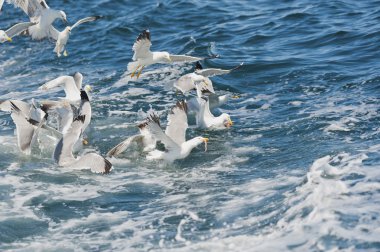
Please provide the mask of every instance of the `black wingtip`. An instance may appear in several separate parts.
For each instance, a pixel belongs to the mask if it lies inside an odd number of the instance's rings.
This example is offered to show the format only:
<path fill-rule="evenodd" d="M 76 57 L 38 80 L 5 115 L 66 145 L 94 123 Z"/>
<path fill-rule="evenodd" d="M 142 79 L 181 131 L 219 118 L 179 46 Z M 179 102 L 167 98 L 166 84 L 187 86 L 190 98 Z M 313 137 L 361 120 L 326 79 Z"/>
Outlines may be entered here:
<path fill-rule="evenodd" d="M 161 127 L 160 123 L 160 119 L 158 115 L 154 113 L 150 113 L 146 119 L 146 121 L 138 125 L 138 128 L 142 129 L 146 127 L 150 122 L 152 122 L 156 123 Z"/>
<path fill-rule="evenodd" d="M 11 106 L 11 110 L 18 112 L 21 110 L 11 101 L 10 102 Z"/>
<path fill-rule="evenodd" d="M 104 159 L 105 163 L 104 172 L 103 174 L 107 174 L 111 172 L 109 171 L 111 171 L 113 166 L 112 166 L 111 162 L 106 159 Z"/>
<path fill-rule="evenodd" d="M 87 92 L 82 89 L 81 90 L 80 92 L 81 100 L 88 101 L 89 101 L 89 96 L 88 98 Z"/>
<path fill-rule="evenodd" d="M 146 39 L 150 41 L 151 41 L 151 38 L 149 29 L 146 29 L 142 31 L 138 36 L 136 40 L 137 41 L 141 40 Z"/>
<path fill-rule="evenodd" d="M 84 123 L 86 115 L 79 115 L 73 119 L 73 122 L 78 121 L 82 121 L 80 122 Z"/>
<path fill-rule="evenodd" d="M 195 65 L 195 70 L 202 70 L 203 68 L 200 62 L 198 60 Z"/>
<path fill-rule="evenodd" d="M 176 105 L 177 106 L 173 107 L 172 111 L 173 113 L 173 109 L 177 107 L 181 110 L 185 111 L 186 115 L 188 111 L 188 107 L 187 104 L 185 100 L 180 100 L 182 101 L 177 101 Z"/>

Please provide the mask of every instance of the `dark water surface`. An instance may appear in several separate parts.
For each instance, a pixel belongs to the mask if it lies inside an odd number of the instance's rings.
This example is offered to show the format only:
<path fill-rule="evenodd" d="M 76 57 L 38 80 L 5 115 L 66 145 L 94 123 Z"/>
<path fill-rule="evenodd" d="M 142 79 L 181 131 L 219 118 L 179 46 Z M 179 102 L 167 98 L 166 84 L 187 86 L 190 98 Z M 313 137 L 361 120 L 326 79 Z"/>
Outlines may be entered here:
<path fill-rule="evenodd" d="M 137 133 L 136 123 L 143 120 L 150 107 L 165 117 L 168 109 L 180 98 L 171 87 L 175 79 L 191 70 L 192 65 L 169 65 L 147 68 L 139 81 L 130 80 L 125 71 L 132 56 L 131 47 L 138 33 L 148 27 L 152 35 L 153 50 L 204 56 L 218 53 L 222 58 L 204 61 L 206 67 L 230 68 L 244 61 L 244 66 L 236 72 L 212 79 L 218 94 L 236 96 L 218 111 L 230 114 L 235 123 L 233 129 L 218 132 L 189 129 L 188 136 L 202 135 L 210 137 L 209 150 L 205 154 L 200 146 L 188 158 L 169 166 L 148 162 L 135 150 L 128 151 L 121 159 L 110 159 L 115 168 L 111 174 L 103 176 L 84 171 L 69 171 L 58 167 L 51 158 L 52 148 L 48 146 L 30 157 L 22 155 L 17 149 L 13 122 L 8 114 L 0 113 L 0 248 L 24 251 L 38 250 L 96 251 L 101 250 L 124 251 L 282 251 L 286 250 L 301 251 L 380 251 L 380 145 L 379 141 L 380 39 L 380 1 L 145 1 L 75 0 L 53 1 L 48 2 L 52 8 L 65 10 L 71 23 L 93 14 L 105 16 L 99 22 L 84 25 L 73 31 L 68 46 L 69 57 L 58 58 L 52 53 L 54 46 L 50 41 L 35 42 L 26 37 L 15 38 L 13 43 L 0 44 L 0 99 L 51 99 L 64 96 L 63 91 L 40 92 L 36 89 L 47 81 L 79 70 L 85 77 L 85 84 L 93 85 L 92 101 L 94 114 L 88 134 L 91 143 L 85 150 L 95 150 L 103 154 L 123 139 Z M 1 29 L 27 19 L 23 12 L 5 4 L 0 19 Z M 57 21 L 56 26 L 63 29 L 61 22 Z"/>

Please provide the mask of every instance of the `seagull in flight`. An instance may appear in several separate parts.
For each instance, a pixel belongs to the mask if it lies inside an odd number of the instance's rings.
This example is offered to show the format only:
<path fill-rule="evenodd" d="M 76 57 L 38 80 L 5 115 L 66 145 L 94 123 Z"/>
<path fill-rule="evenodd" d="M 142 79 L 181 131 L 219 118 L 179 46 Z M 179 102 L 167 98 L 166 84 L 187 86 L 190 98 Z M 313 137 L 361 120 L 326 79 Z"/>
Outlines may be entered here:
<path fill-rule="evenodd" d="M 52 25 L 56 19 L 60 19 L 67 23 L 67 18 L 65 12 L 61 10 L 50 9 L 45 0 L 7 0 L 7 2 L 23 10 L 29 17 L 32 23 L 37 23 L 27 29 L 28 33 L 32 38 L 34 40 L 41 40 L 45 38 L 51 38 L 57 41 L 59 33 Z"/>
<path fill-rule="evenodd" d="M 140 76 L 144 67 L 154 64 L 159 63 L 165 64 L 169 63 L 182 62 L 192 62 L 199 61 L 205 59 L 205 58 L 196 57 L 184 55 L 174 55 L 164 51 L 162 52 L 151 52 L 150 49 L 152 44 L 151 41 L 151 36 L 149 30 L 144 30 L 137 38 L 132 48 L 134 52 L 133 61 L 128 64 L 128 71 L 131 72 L 132 79 L 136 74 L 136 79 Z M 217 55 L 211 58 L 219 57 Z"/>
<path fill-rule="evenodd" d="M 72 26 L 68 26 L 61 32 L 59 32 L 58 36 L 54 50 L 58 57 L 62 57 L 61 56 L 62 51 L 64 56 L 65 56 L 69 55 L 67 54 L 67 50 L 65 50 L 66 45 L 70 36 L 71 32 L 73 29 L 81 24 L 94 21 L 100 18 L 100 16 L 90 16 L 92 17 L 88 17 L 81 19 L 78 21 Z"/>
<path fill-rule="evenodd" d="M 13 26 L 5 31 L 4 30 L 0 30 L 0 43 L 3 43 L 7 41 L 12 42 L 12 38 L 18 35 L 28 29 L 31 26 L 36 24 L 32 22 L 22 22 L 24 23 L 19 23 Z M 1 5 L 0 7 L 1 9 Z"/>

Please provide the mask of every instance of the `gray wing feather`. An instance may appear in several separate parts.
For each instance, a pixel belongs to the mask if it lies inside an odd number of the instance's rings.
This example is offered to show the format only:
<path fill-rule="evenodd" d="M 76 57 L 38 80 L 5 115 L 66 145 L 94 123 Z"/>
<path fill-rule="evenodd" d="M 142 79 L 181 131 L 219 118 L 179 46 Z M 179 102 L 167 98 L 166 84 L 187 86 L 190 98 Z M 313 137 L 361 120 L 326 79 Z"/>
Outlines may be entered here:
<path fill-rule="evenodd" d="M 73 29 L 81 24 L 88 22 L 91 22 L 96 20 L 100 18 L 100 16 L 90 16 L 92 17 L 88 17 L 81 19 L 74 24 L 71 28 L 72 31 Z"/>
<path fill-rule="evenodd" d="M 131 144 L 135 142 L 142 141 L 143 137 L 143 136 L 139 134 L 140 135 L 135 135 L 128 138 L 123 141 L 108 151 L 107 156 L 109 157 L 116 156 L 120 154 L 126 150 Z"/>
<path fill-rule="evenodd" d="M 41 3 L 41 1 L 35 0 L 8 0 L 6 1 L 10 4 L 12 4 L 16 7 L 20 8 L 30 17 L 32 17 L 39 16 L 44 7 Z"/>
<path fill-rule="evenodd" d="M 12 38 L 17 35 L 18 35 L 30 27 L 31 26 L 36 24 L 32 22 L 25 22 L 23 23 L 19 23 L 13 26 L 7 30 L 6 29 L 6 34 L 10 37 Z"/>
<path fill-rule="evenodd" d="M 218 75 L 222 75 L 227 74 L 240 68 L 245 63 L 241 63 L 241 64 L 231 69 L 227 70 L 219 69 L 215 68 L 211 68 L 207 69 L 197 70 L 195 71 L 196 73 L 205 77 L 210 77 Z"/>
<path fill-rule="evenodd" d="M 199 61 L 205 59 L 203 58 L 190 56 L 184 55 L 174 55 L 170 54 L 170 58 L 172 62 L 194 62 Z"/>
<path fill-rule="evenodd" d="M 111 163 L 106 159 L 99 155 L 95 153 L 88 153 L 83 156 L 77 161 L 69 167 L 76 169 L 90 169 L 92 172 L 97 173 L 107 174 L 111 171 L 113 167 Z"/>
<path fill-rule="evenodd" d="M 173 140 L 176 144 L 180 145 L 186 141 L 186 131 L 188 127 L 187 116 L 187 106 L 185 102 L 181 101 L 182 102 L 177 102 L 176 106 L 174 107 L 168 115 L 168 123 L 165 132 L 165 134 Z"/>

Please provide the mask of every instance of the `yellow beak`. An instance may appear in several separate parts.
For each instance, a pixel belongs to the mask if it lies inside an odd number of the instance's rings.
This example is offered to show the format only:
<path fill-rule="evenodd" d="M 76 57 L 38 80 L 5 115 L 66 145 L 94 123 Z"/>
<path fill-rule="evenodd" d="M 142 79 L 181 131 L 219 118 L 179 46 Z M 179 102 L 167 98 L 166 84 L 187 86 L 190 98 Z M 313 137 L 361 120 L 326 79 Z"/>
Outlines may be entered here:
<path fill-rule="evenodd" d="M 7 36 L 7 38 L 6 36 L 7 41 L 12 42 L 12 38 L 11 38 Z"/>
<path fill-rule="evenodd" d="M 228 122 L 231 127 L 233 124 L 233 122 L 229 117 Z"/>
<path fill-rule="evenodd" d="M 205 145 L 205 150 L 204 150 L 206 153 L 207 149 L 207 144 L 209 140 L 208 138 L 203 138 L 202 140 L 204 141 Z"/>

